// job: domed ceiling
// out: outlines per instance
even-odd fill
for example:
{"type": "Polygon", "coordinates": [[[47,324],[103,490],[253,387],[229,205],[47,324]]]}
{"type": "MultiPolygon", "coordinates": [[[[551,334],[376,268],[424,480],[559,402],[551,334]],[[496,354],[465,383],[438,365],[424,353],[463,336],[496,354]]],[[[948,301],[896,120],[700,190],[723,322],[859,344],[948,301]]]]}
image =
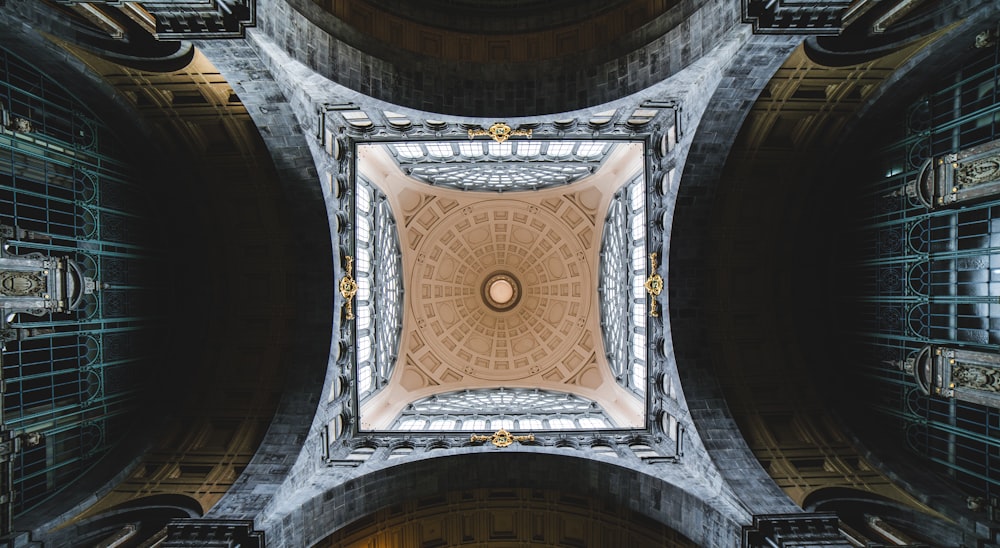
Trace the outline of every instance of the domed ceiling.
{"type": "MultiPolygon", "coordinates": [[[[404,281],[403,318],[396,364],[387,385],[364,402],[361,411],[362,429],[385,429],[410,403],[433,395],[471,389],[537,389],[579,396],[596,403],[617,427],[643,427],[645,402],[617,382],[603,348],[598,285],[602,231],[612,198],[624,183],[642,173],[643,145],[635,141],[602,142],[602,156],[590,176],[541,190],[475,192],[433,185],[404,174],[397,149],[389,144],[358,145],[358,173],[383,192],[396,220],[404,281]]],[[[486,169],[509,170],[516,157],[507,162],[451,160],[448,166],[476,172],[486,169]]]]}

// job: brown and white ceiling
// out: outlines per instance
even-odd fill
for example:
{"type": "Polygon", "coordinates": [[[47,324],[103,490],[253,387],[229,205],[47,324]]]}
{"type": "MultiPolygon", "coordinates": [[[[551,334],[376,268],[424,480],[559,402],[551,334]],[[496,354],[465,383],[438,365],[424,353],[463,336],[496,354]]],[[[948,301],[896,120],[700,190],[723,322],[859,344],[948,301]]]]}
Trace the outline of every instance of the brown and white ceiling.
{"type": "Polygon", "coordinates": [[[635,141],[607,142],[611,149],[601,167],[592,175],[566,185],[546,189],[509,192],[476,192],[433,186],[405,175],[393,158],[387,144],[366,144],[357,146],[358,171],[387,195],[399,231],[405,291],[403,326],[398,360],[388,384],[363,404],[360,416],[363,429],[385,429],[409,403],[428,396],[465,389],[510,388],[536,388],[574,394],[597,402],[619,427],[639,427],[644,421],[644,402],[615,381],[603,349],[597,286],[602,229],[610,200],[619,187],[643,169],[643,145],[635,141]]]}

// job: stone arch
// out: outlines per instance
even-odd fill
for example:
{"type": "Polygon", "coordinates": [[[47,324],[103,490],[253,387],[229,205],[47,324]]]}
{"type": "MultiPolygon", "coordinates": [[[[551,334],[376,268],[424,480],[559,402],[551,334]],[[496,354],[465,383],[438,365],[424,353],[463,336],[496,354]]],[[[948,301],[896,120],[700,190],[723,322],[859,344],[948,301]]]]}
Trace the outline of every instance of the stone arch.
{"type": "Polygon", "coordinates": [[[269,3],[259,13],[258,28],[295,58],[319,73],[348,88],[388,103],[449,115],[470,116],[491,116],[499,110],[509,117],[537,115],[575,110],[620,99],[664,80],[694,62],[724,40],[739,23],[739,10],[732,0],[681,1],[625,39],[618,40],[610,47],[598,48],[534,62],[504,62],[502,66],[468,61],[445,60],[392,48],[348,26],[312,0],[287,0],[269,3]],[[712,40],[691,40],[690,36],[710,36],[712,40]]]}
{"type": "Polygon", "coordinates": [[[952,524],[943,519],[919,511],[909,506],[874,493],[846,487],[820,488],[807,496],[803,502],[803,508],[808,511],[819,512],[836,512],[840,520],[855,530],[864,534],[873,535],[870,519],[876,518],[912,537],[928,542],[933,545],[950,546],[957,546],[963,543],[961,536],[956,533],[952,524]]]}
{"type": "Polygon", "coordinates": [[[507,487],[487,488],[469,486],[464,488],[417,500],[410,499],[380,510],[346,526],[319,542],[316,547],[321,548],[372,543],[392,545],[393,541],[408,545],[455,545],[459,544],[537,546],[654,546],[666,548],[693,548],[697,545],[670,527],[603,500],[567,494],[562,491],[507,487]]]}
{"type": "Polygon", "coordinates": [[[50,539],[53,545],[64,545],[91,546],[114,537],[126,539],[136,544],[152,538],[163,531],[169,520],[201,517],[203,513],[200,502],[191,497],[178,494],[160,494],[140,498],[122,503],[96,515],[80,521],[58,532],[50,539]]]}
{"type": "Polygon", "coordinates": [[[538,489],[555,491],[567,496],[589,498],[667,526],[699,546],[725,546],[740,534],[741,521],[749,518],[723,511],[728,506],[713,504],[715,493],[696,492],[674,485],[655,476],[652,467],[649,473],[572,454],[551,454],[535,451],[498,451],[464,453],[419,459],[385,467],[328,488],[324,491],[289,495],[300,499],[279,506],[292,509],[287,513],[269,516],[262,524],[268,543],[278,546],[312,546],[340,530],[383,509],[408,501],[440,496],[444,493],[473,488],[538,489]],[[564,478],[580,478],[567,483],[564,478]],[[441,475],[441,469],[454,471],[441,475]]]}

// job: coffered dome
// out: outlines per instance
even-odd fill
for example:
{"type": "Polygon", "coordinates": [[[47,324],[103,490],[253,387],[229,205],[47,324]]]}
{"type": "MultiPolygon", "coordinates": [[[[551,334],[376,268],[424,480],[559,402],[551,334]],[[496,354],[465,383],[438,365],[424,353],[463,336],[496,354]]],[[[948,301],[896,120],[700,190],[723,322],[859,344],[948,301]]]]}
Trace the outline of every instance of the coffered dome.
{"type": "MultiPolygon", "coordinates": [[[[385,427],[406,405],[421,398],[456,390],[498,388],[537,388],[577,395],[601,405],[618,424],[641,424],[643,401],[618,383],[603,348],[597,286],[602,229],[613,194],[641,169],[641,143],[605,143],[609,154],[593,175],[573,183],[545,189],[508,192],[471,192],[432,185],[406,175],[393,157],[394,145],[363,145],[358,147],[359,174],[384,191],[396,219],[405,279],[404,319],[396,364],[387,385],[363,404],[362,422],[375,429],[385,427]]],[[[481,163],[453,161],[448,166],[476,170],[481,163]]]]}

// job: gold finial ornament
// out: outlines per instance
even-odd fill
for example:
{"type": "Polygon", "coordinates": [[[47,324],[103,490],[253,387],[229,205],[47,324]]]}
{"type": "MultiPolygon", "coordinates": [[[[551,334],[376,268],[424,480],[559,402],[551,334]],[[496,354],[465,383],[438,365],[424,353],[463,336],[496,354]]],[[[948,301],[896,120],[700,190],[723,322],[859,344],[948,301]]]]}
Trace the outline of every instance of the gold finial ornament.
{"type": "Polygon", "coordinates": [[[650,261],[650,269],[651,273],[643,285],[651,298],[650,311],[650,316],[655,317],[659,317],[656,298],[662,291],[664,287],[664,279],[656,272],[657,266],[657,253],[652,253],[649,255],[650,261]]]}
{"type": "Polygon", "coordinates": [[[493,138],[496,142],[501,143],[505,142],[510,136],[527,136],[529,139],[532,135],[532,129],[525,130],[521,129],[514,130],[508,124],[501,122],[497,122],[490,126],[487,130],[479,129],[469,129],[468,134],[470,139],[479,136],[487,135],[493,138]]]}
{"type": "Polygon", "coordinates": [[[495,433],[489,436],[472,434],[469,441],[476,442],[481,442],[490,441],[496,446],[501,448],[509,446],[514,442],[534,441],[534,434],[524,435],[513,435],[502,428],[495,433]]]}
{"type": "Polygon", "coordinates": [[[350,320],[354,319],[352,303],[352,299],[357,292],[358,287],[356,282],[353,278],[353,256],[345,256],[346,266],[346,272],[344,277],[340,280],[338,288],[341,295],[346,301],[343,306],[346,310],[345,319],[350,320]]]}

